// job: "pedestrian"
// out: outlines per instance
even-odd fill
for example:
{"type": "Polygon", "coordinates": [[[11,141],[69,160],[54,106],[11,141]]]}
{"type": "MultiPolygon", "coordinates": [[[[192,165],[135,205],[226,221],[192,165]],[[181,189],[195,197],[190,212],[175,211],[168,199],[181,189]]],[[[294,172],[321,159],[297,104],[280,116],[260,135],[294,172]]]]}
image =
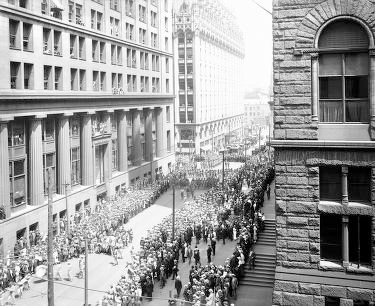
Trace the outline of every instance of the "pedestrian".
{"type": "Polygon", "coordinates": [[[200,265],[200,252],[196,245],[194,251],[194,255],[195,263],[196,267],[199,263],[200,265]]]}
{"type": "Polygon", "coordinates": [[[207,254],[207,262],[209,263],[211,262],[211,258],[212,250],[211,245],[208,245],[207,252],[206,250],[207,254]]]}
{"type": "Polygon", "coordinates": [[[188,245],[187,250],[187,256],[189,265],[191,264],[191,260],[193,252],[190,245],[188,245]]]}
{"type": "Polygon", "coordinates": [[[56,280],[60,281],[62,280],[61,271],[61,263],[57,263],[56,266],[56,280]]]}
{"type": "Polygon", "coordinates": [[[114,246],[113,251],[114,265],[118,265],[118,261],[117,257],[118,255],[118,251],[116,247],[115,248],[114,246]]]}
{"type": "Polygon", "coordinates": [[[267,187],[266,191],[267,195],[267,199],[270,200],[270,195],[271,191],[270,184],[268,184],[267,187]]]}
{"type": "Polygon", "coordinates": [[[177,275],[177,274],[179,270],[177,266],[177,262],[175,259],[175,262],[172,268],[172,280],[174,280],[177,275]]]}
{"type": "Polygon", "coordinates": [[[181,291],[182,287],[182,283],[179,275],[177,275],[175,281],[175,288],[177,292],[177,298],[181,297],[180,296],[181,291]]]}
{"type": "Polygon", "coordinates": [[[216,241],[215,237],[213,237],[211,238],[211,242],[212,252],[213,256],[215,256],[216,246],[216,241]]]}
{"type": "Polygon", "coordinates": [[[68,262],[67,267],[67,279],[70,281],[72,281],[73,277],[72,271],[72,267],[70,262],[68,262]]]}

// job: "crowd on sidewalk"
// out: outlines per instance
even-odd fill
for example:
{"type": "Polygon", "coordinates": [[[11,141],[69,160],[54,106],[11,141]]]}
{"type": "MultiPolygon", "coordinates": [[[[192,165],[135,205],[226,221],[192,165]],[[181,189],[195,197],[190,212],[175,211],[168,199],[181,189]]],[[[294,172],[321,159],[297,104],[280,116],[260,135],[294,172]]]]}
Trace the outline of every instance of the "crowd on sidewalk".
{"type": "MultiPolygon", "coordinates": [[[[142,299],[152,299],[154,285],[162,288],[170,276],[175,282],[177,297],[182,297],[191,305],[199,305],[208,304],[214,300],[217,305],[224,305],[230,296],[235,297],[238,280],[243,275],[243,268],[249,258],[253,259],[252,245],[256,242],[258,232],[264,228],[264,216],[261,212],[264,195],[274,175],[273,167],[266,154],[259,154],[254,162],[247,164],[243,167],[236,170],[229,171],[225,177],[226,181],[224,192],[218,183],[208,191],[198,198],[187,201],[183,207],[176,212],[174,232],[172,216],[167,217],[158,225],[148,232],[148,236],[141,240],[140,252],[132,252],[132,258],[126,268],[122,277],[116,285],[112,286],[102,300],[100,305],[140,305],[142,299]],[[216,243],[222,240],[224,244],[226,239],[238,241],[232,255],[220,266],[212,264],[211,260],[215,253],[216,243]],[[178,275],[180,260],[194,263],[191,268],[189,277],[190,281],[183,286],[178,275]],[[199,250],[196,246],[202,239],[207,245],[207,265],[202,265],[203,261],[199,250]],[[242,193],[242,182],[246,182],[251,187],[252,191],[248,193],[242,193]]],[[[205,175],[217,174],[217,172],[206,171],[205,175]]]]}

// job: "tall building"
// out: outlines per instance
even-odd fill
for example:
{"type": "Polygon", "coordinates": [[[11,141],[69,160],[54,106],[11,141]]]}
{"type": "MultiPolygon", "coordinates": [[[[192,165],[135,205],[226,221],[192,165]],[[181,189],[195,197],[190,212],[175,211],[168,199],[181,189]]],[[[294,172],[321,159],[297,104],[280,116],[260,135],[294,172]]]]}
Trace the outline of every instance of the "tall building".
{"type": "Polygon", "coordinates": [[[277,260],[273,299],[273,305],[374,305],[375,294],[375,103],[374,2],[366,0],[316,1],[274,1],[273,13],[274,57],[274,140],[276,172],[277,260]]]}
{"type": "Polygon", "coordinates": [[[60,219],[67,215],[72,215],[86,205],[95,206],[97,199],[107,195],[112,195],[145,176],[153,176],[160,171],[166,173],[174,158],[174,126],[172,32],[172,0],[166,0],[71,0],[0,0],[0,66],[2,72],[0,76],[0,208],[5,219],[0,220],[0,255],[13,247],[16,239],[24,236],[28,239],[30,230],[47,231],[47,212],[48,172],[51,171],[51,188],[53,195],[53,218],[58,226],[60,219]]]}
{"type": "Polygon", "coordinates": [[[243,104],[241,89],[241,68],[244,56],[242,34],[235,22],[235,18],[218,0],[180,0],[174,2],[173,26],[174,38],[176,97],[175,111],[177,148],[178,152],[194,152],[199,154],[205,151],[215,150],[229,142],[230,137],[235,135],[242,127],[243,104]]]}

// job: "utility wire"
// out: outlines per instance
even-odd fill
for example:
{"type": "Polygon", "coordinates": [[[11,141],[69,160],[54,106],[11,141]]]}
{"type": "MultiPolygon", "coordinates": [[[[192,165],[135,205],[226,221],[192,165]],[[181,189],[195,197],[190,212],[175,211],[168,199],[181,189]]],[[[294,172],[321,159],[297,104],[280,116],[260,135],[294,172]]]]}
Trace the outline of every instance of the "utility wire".
{"type": "Polygon", "coordinates": [[[258,3],[254,0],[251,0],[251,1],[263,10],[265,11],[272,16],[272,12],[267,9],[258,3]]]}

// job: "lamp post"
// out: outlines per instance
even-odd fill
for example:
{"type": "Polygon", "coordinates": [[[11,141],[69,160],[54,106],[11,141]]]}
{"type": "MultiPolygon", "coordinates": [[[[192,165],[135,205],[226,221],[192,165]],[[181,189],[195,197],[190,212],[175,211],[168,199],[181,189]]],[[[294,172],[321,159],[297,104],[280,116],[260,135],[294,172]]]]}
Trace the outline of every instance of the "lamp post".
{"type": "Polygon", "coordinates": [[[224,205],[224,186],[225,170],[225,158],[224,160],[225,156],[225,150],[224,148],[220,150],[220,153],[222,153],[222,202],[224,205]]]}

